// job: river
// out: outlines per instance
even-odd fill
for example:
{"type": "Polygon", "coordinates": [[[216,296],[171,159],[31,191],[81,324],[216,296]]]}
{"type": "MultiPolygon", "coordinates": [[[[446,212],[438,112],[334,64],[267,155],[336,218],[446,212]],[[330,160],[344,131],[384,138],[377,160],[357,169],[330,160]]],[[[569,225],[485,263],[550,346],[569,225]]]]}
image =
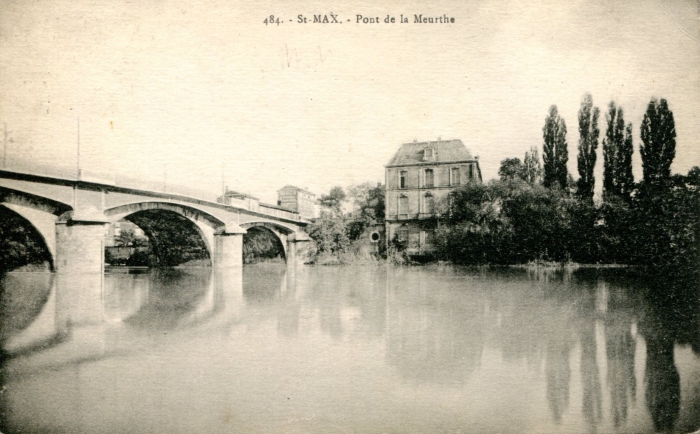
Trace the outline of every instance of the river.
{"type": "Polygon", "coordinates": [[[436,265],[419,267],[366,266],[286,268],[279,264],[256,264],[237,269],[108,270],[98,302],[80,295],[90,291],[74,282],[62,283],[51,273],[9,273],[2,278],[1,340],[7,355],[2,368],[1,427],[2,433],[462,433],[507,433],[540,432],[562,433],[690,431],[700,429],[700,335],[697,287],[679,285],[660,278],[655,285],[622,269],[537,270],[513,269],[478,269],[436,265]]]}

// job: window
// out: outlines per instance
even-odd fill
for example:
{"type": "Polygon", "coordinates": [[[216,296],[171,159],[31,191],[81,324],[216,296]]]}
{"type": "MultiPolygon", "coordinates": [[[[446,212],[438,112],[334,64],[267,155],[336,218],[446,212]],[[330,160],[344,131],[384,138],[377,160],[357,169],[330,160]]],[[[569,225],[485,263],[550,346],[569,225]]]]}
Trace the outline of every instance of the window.
{"type": "Polygon", "coordinates": [[[424,186],[427,187],[433,187],[434,185],[434,173],[432,169],[425,169],[425,178],[424,186]]]}
{"type": "Polygon", "coordinates": [[[426,193],[424,197],[424,213],[429,213],[431,214],[435,212],[435,203],[434,196],[430,193],[426,193]]]}
{"type": "Polygon", "coordinates": [[[405,171],[400,171],[399,182],[399,188],[403,188],[402,189],[406,188],[406,180],[407,172],[405,171]]]}
{"type": "Polygon", "coordinates": [[[474,166],[471,164],[469,164],[468,167],[468,178],[470,181],[474,179],[474,166]]]}
{"type": "Polygon", "coordinates": [[[399,227],[397,231],[397,239],[402,242],[408,242],[409,235],[409,231],[407,227],[399,227]]]}
{"type": "Polygon", "coordinates": [[[434,230],[429,230],[425,232],[424,242],[425,246],[433,246],[435,243],[435,234],[434,230]]]}
{"type": "Polygon", "coordinates": [[[408,197],[402,195],[399,197],[398,210],[398,214],[408,214],[408,197]]]}
{"type": "Polygon", "coordinates": [[[453,185],[459,185],[460,183],[460,169],[458,168],[451,168],[450,175],[450,184],[453,185]]]}
{"type": "Polygon", "coordinates": [[[434,153],[434,148],[425,148],[424,151],[424,161],[430,160],[434,160],[435,152],[434,153]]]}

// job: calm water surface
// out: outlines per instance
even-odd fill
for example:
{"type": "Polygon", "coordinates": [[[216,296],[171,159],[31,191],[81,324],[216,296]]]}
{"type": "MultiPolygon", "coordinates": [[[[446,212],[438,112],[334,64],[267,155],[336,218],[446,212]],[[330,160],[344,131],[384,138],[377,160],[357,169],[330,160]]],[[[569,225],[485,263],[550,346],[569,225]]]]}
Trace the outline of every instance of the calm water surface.
{"type": "Polygon", "coordinates": [[[647,296],[649,285],[621,270],[587,270],[548,272],[517,270],[486,271],[453,267],[308,267],[287,270],[283,265],[258,265],[231,270],[109,271],[104,278],[103,291],[90,290],[95,279],[68,279],[50,274],[10,273],[2,278],[2,310],[0,338],[7,355],[2,371],[1,430],[6,433],[141,433],[258,432],[263,433],[540,432],[690,432],[700,428],[700,329],[698,325],[697,288],[658,285],[654,289],[671,295],[662,299],[647,296]]]}

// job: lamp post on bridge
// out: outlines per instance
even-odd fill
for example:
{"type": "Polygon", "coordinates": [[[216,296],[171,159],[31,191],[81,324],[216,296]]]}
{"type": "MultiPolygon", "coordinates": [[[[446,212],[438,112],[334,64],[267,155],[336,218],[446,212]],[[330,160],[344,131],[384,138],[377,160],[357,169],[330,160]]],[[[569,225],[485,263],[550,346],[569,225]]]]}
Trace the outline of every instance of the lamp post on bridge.
{"type": "Polygon", "coordinates": [[[76,168],[77,180],[81,179],[80,155],[80,120],[78,115],[77,120],[77,149],[76,168]]]}
{"type": "MultiPolygon", "coordinates": [[[[6,162],[7,158],[6,159],[7,153],[7,148],[8,136],[7,125],[8,124],[4,123],[4,130],[3,151],[3,168],[6,168],[7,166],[6,162]]],[[[12,139],[9,140],[12,142],[12,139]]]]}

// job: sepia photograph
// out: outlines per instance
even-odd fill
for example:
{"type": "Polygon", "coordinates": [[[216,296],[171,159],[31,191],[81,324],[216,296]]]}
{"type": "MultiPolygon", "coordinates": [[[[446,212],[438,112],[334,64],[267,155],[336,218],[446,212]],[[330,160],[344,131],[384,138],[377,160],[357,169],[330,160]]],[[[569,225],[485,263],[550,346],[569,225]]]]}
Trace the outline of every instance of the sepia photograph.
{"type": "Polygon", "coordinates": [[[0,0],[0,434],[183,433],[700,433],[700,0],[456,0],[418,1],[82,0],[0,0]]]}

